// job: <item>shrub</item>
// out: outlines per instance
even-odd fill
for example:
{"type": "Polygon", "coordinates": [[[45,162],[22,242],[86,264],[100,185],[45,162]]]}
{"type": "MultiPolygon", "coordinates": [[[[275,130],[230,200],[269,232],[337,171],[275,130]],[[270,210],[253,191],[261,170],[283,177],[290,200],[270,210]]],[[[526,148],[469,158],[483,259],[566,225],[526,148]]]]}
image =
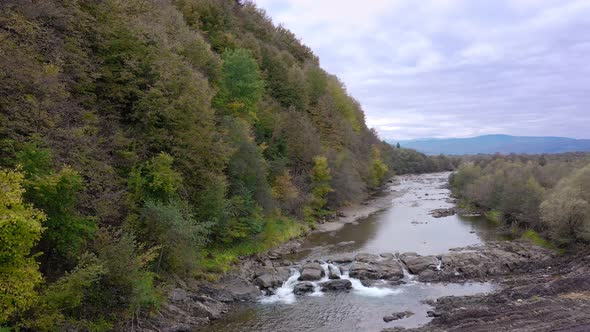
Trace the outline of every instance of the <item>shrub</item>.
{"type": "Polygon", "coordinates": [[[42,282],[42,277],[38,269],[38,265],[30,255],[31,248],[37,243],[43,231],[42,223],[47,219],[43,213],[24,203],[22,197],[24,190],[22,186],[24,175],[18,170],[0,170],[0,299],[0,324],[5,323],[14,315],[21,314],[35,303],[37,296],[36,287],[42,282]]]}
{"type": "Polygon", "coordinates": [[[560,181],[556,187],[541,205],[541,210],[542,220],[544,224],[553,238],[561,242],[590,241],[590,165],[577,171],[560,181]]]}

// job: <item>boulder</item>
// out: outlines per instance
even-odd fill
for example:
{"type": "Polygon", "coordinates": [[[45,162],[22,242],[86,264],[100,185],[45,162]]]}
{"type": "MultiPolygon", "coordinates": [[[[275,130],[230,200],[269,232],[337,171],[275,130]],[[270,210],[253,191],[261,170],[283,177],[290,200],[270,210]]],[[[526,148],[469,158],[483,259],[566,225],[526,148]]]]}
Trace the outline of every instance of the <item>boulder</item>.
{"type": "Polygon", "coordinates": [[[419,274],[424,271],[430,268],[434,268],[438,264],[438,260],[432,256],[424,256],[416,255],[402,254],[401,259],[408,269],[410,273],[415,274],[419,274]]]}
{"type": "Polygon", "coordinates": [[[338,291],[343,291],[352,289],[352,284],[350,280],[344,279],[340,279],[338,280],[332,280],[320,283],[321,290],[325,292],[338,291]]]}
{"type": "Polygon", "coordinates": [[[328,266],[328,278],[331,279],[340,279],[341,277],[341,272],[339,268],[339,267],[336,266],[331,264],[329,265],[328,266]]]}
{"type": "Polygon", "coordinates": [[[241,278],[232,278],[225,281],[224,280],[223,289],[219,291],[225,296],[218,297],[220,296],[216,297],[221,300],[226,302],[237,301],[252,301],[256,299],[261,293],[258,287],[257,287],[252,283],[248,281],[241,278]]]}
{"type": "Polygon", "coordinates": [[[360,253],[355,256],[354,261],[369,263],[374,263],[378,261],[380,257],[374,254],[364,253],[360,253]]]}
{"type": "Polygon", "coordinates": [[[299,278],[300,281],[314,281],[319,280],[323,277],[325,276],[325,272],[321,265],[318,263],[306,263],[302,268],[300,277],[299,278]]]}
{"type": "Polygon", "coordinates": [[[221,317],[221,315],[227,312],[227,305],[215,300],[210,299],[206,300],[200,301],[195,301],[190,304],[189,308],[192,315],[196,317],[206,317],[213,320],[221,317]]]}
{"type": "Polygon", "coordinates": [[[351,277],[361,279],[369,279],[374,280],[374,279],[397,280],[403,278],[404,273],[401,265],[395,260],[386,260],[373,263],[368,263],[355,261],[350,267],[349,274],[351,277]]]}
{"type": "Polygon", "coordinates": [[[394,259],[395,255],[392,253],[381,253],[380,256],[381,257],[388,260],[393,259],[394,259]]]}
{"type": "Polygon", "coordinates": [[[363,262],[356,261],[351,264],[349,271],[349,275],[354,278],[361,279],[379,279],[379,273],[378,268],[375,264],[371,264],[363,262]]]}
{"type": "Polygon", "coordinates": [[[280,267],[278,268],[267,268],[266,271],[259,275],[254,279],[254,284],[262,289],[276,288],[279,287],[289,278],[290,274],[289,269],[285,267],[280,267]]]}
{"type": "Polygon", "coordinates": [[[379,269],[379,278],[382,279],[393,281],[401,279],[404,277],[403,266],[396,260],[390,260],[382,261],[378,263],[379,269]]]}
{"type": "Polygon", "coordinates": [[[423,270],[418,276],[418,280],[422,282],[428,282],[437,281],[439,278],[436,271],[430,270],[423,270]]]}
{"type": "Polygon", "coordinates": [[[455,214],[456,212],[454,208],[450,208],[444,209],[446,208],[442,208],[440,209],[436,209],[431,211],[430,214],[434,218],[440,218],[450,216],[455,214]]]}
{"type": "Polygon", "coordinates": [[[297,295],[302,295],[306,293],[310,293],[314,291],[314,285],[310,282],[302,282],[297,284],[296,284],[294,288],[293,293],[297,295]]]}
{"type": "Polygon", "coordinates": [[[413,316],[414,314],[413,312],[409,311],[405,311],[403,312],[397,312],[390,315],[384,316],[383,319],[385,322],[389,322],[413,316]]]}
{"type": "Polygon", "coordinates": [[[355,260],[351,257],[347,256],[342,256],[340,257],[339,257],[331,259],[331,261],[337,263],[341,264],[345,264],[353,262],[355,260]]]}

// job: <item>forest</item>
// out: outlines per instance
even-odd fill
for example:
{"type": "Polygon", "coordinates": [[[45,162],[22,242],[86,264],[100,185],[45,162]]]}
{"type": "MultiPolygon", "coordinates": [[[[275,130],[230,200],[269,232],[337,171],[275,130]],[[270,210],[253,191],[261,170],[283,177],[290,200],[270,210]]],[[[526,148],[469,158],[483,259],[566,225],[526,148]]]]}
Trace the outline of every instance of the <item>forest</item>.
{"type": "Polygon", "coordinates": [[[366,124],[360,104],[348,94],[341,80],[321,69],[318,58],[289,31],[275,24],[252,3],[230,0],[185,0],[163,1],[135,0],[54,0],[50,1],[12,0],[0,2],[0,258],[0,331],[13,329],[43,331],[68,330],[102,331],[125,328],[141,315],[149,315],[165,300],[162,294],[170,279],[181,278],[215,280],[243,255],[258,253],[303,233],[341,207],[362,201],[395,174],[455,169],[457,162],[443,156],[432,157],[386,144],[366,124]]]}
{"type": "Polygon", "coordinates": [[[539,244],[562,249],[575,249],[578,244],[588,244],[590,240],[590,155],[586,153],[565,153],[549,155],[483,155],[462,157],[463,162],[455,173],[451,174],[450,183],[455,195],[461,198],[465,203],[474,205],[477,209],[487,211],[487,216],[506,226],[539,244]]]}

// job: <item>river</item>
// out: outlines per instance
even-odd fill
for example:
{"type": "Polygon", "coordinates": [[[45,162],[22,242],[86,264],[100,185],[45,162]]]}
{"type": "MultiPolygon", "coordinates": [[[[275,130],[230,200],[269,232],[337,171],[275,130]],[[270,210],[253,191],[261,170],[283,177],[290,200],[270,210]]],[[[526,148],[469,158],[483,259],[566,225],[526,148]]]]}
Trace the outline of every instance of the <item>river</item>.
{"type": "MultiPolygon", "coordinates": [[[[416,327],[427,323],[431,319],[425,314],[430,307],[422,301],[449,295],[466,295],[489,292],[494,289],[494,285],[489,283],[446,284],[424,283],[416,281],[408,274],[401,285],[391,285],[384,283],[365,288],[358,280],[342,275],[353,282],[353,290],[349,292],[325,293],[318,291],[308,295],[296,296],[292,293],[298,272],[293,269],[293,276],[272,296],[261,297],[258,303],[238,306],[229,314],[207,327],[205,331],[235,332],[256,331],[264,332],[291,331],[380,331],[384,328],[397,326],[416,327]],[[412,311],[413,316],[388,323],[383,321],[383,316],[402,311],[412,311]]],[[[433,209],[454,207],[446,186],[449,173],[434,173],[432,174],[399,176],[386,190],[391,198],[384,209],[356,222],[348,223],[329,232],[317,232],[310,235],[303,244],[302,251],[291,258],[295,260],[314,260],[327,261],[360,253],[391,253],[416,252],[423,255],[442,255],[452,248],[484,243],[491,240],[498,240],[494,225],[483,217],[463,217],[456,215],[436,219],[429,214],[433,209]]]]}

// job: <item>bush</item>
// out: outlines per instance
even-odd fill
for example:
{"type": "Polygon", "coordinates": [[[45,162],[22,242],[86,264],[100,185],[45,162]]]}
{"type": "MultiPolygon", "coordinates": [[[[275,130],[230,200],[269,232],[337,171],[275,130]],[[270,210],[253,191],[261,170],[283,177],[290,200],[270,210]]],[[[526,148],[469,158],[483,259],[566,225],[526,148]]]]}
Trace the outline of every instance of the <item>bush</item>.
{"type": "Polygon", "coordinates": [[[145,202],[140,214],[141,231],[146,242],[159,248],[159,256],[154,263],[156,271],[162,270],[186,275],[191,273],[196,266],[199,249],[205,244],[208,235],[210,224],[197,221],[191,214],[187,206],[181,202],[175,201],[167,203],[150,200],[145,202]]]}
{"type": "Polygon", "coordinates": [[[543,224],[547,227],[552,238],[561,242],[568,243],[578,241],[590,241],[590,165],[575,172],[558,183],[558,184],[541,206],[541,212],[543,224]]]}
{"type": "Polygon", "coordinates": [[[38,241],[43,231],[42,223],[47,219],[43,213],[24,203],[22,197],[24,190],[22,186],[24,175],[17,170],[0,170],[0,295],[0,324],[7,322],[12,317],[22,313],[33,305],[37,298],[36,287],[42,282],[42,277],[38,269],[38,265],[30,255],[31,249],[38,241]]]}

